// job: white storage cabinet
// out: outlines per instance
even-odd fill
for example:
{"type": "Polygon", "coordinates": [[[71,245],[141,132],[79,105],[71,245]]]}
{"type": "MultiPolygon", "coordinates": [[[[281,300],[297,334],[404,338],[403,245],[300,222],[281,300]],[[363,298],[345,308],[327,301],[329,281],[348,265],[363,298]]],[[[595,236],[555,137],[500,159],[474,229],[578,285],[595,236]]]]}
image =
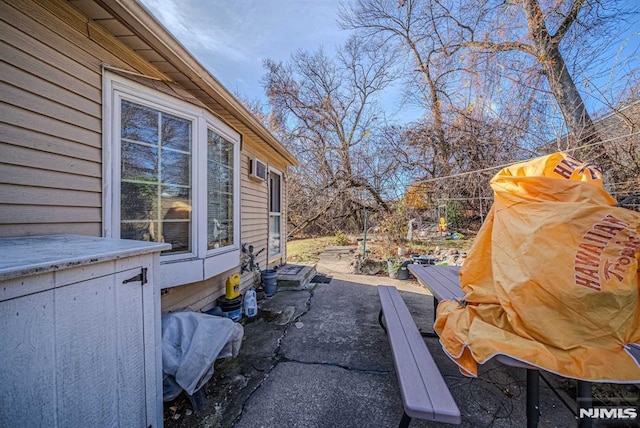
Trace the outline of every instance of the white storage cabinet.
{"type": "Polygon", "coordinates": [[[71,235],[44,236],[0,239],[0,426],[60,427],[162,427],[161,353],[159,324],[160,306],[158,272],[160,251],[170,247],[162,244],[71,235]]]}

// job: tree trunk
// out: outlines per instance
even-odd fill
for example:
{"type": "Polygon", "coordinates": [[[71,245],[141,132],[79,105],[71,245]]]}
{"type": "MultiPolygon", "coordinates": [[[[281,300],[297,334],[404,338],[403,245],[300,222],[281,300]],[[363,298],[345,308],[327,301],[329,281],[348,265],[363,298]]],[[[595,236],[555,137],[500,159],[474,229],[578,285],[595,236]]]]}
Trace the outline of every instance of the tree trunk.
{"type": "Polygon", "coordinates": [[[450,159],[449,148],[445,135],[441,101],[438,95],[436,87],[427,69],[426,76],[429,86],[429,90],[431,101],[431,109],[434,119],[434,124],[437,142],[438,153],[436,155],[439,159],[440,168],[441,170],[437,172],[438,176],[445,176],[449,175],[451,168],[449,163],[450,159]]]}
{"type": "Polygon", "coordinates": [[[599,141],[598,134],[572,78],[567,69],[562,56],[557,48],[555,48],[548,52],[547,57],[542,61],[542,65],[547,77],[550,88],[560,108],[566,124],[569,133],[573,134],[573,139],[569,138],[567,142],[569,147],[573,146],[587,144],[599,141]]]}
{"type": "Polygon", "coordinates": [[[447,176],[450,172],[451,168],[449,164],[449,148],[445,134],[441,100],[438,94],[438,89],[434,80],[431,75],[430,64],[429,65],[430,58],[424,61],[420,52],[415,44],[407,34],[405,38],[418,64],[418,68],[429,88],[428,96],[430,103],[430,108],[434,121],[434,128],[436,140],[435,146],[436,150],[434,161],[437,167],[434,172],[434,176],[447,176]]]}
{"type": "MultiPolygon", "coordinates": [[[[540,62],[546,75],[551,90],[559,106],[569,133],[574,138],[567,138],[567,148],[574,147],[595,142],[600,140],[594,125],[587,111],[581,96],[567,68],[563,57],[559,49],[562,34],[552,37],[549,33],[544,20],[544,14],[537,0],[524,0],[523,3],[530,34],[531,34],[538,61],[540,62]]],[[[569,17],[567,22],[563,24],[569,27],[575,19],[575,15],[569,17]]]]}

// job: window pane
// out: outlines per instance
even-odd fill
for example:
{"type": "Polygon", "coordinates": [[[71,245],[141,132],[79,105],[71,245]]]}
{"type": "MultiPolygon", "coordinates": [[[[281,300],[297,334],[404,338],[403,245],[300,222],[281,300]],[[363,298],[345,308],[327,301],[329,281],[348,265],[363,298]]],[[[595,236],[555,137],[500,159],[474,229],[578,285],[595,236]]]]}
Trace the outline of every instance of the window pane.
{"type": "Polygon", "coordinates": [[[161,180],[164,183],[183,185],[189,185],[191,173],[190,162],[191,155],[173,151],[162,149],[161,170],[162,171],[161,180]]]}
{"type": "Polygon", "coordinates": [[[232,222],[222,222],[217,220],[212,221],[214,222],[209,223],[208,236],[208,248],[211,249],[219,248],[233,244],[233,226],[232,222]]]}
{"type": "Polygon", "coordinates": [[[154,109],[123,100],[121,104],[122,108],[121,175],[121,237],[124,238],[172,243],[172,249],[164,252],[176,253],[189,252],[191,248],[191,171],[192,121],[176,117],[154,109]]]}
{"type": "Polygon", "coordinates": [[[121,178],[125,179],[147,181],[156,181],[158,173],[158,151],[157,147],[147,146],[123,141],[121,150],[122,156],[121,178]]]}
{"type": "Polygon", "coordinates": [[[165,242],[170,242],[173,246],[170,252],[186,252],[190,247],[190,235],[191,203],[190,190],[171,186],[163,186],[162,197],[162,233],[165,242]]]}
{"type": "Polygon", "coordinates": [[[234,217],[234,145],[212,131],[208,129],[207,164],[207,227],[208,249],[213,249],[233,245],[234,227],[233,229],[234,217]]]}
{"type": "Polygon", "coordinates": [[[165,113],[162,116],[162,147],[189,152],[190,152],[191,142],[191,122],[185,120],[165,113]]]}
{"type": "Polygon", "coordinates": [[[220,237],[222,246],[223,245],[232,245],[233,243],[234,230],[233,229],[233,223],[234,222],[231,221],[227,222],[223,222],[223,232],[220,237]]]}
{"type": "Polygon", "coordinates": [[[221,167],[219,170],[219,184],[221,192],[232,193],[233,191],[233,169],[226,167],[221,167]]]}
{"type": "Polygon", "coordinates": [[[121,226],[121,239],[128,239],[146,241],[157,241],[156,237],[158,236],[158,224],[154,222],[124,222],[121,226]]]}
{"type": "Polygon", "coordinates": [[[281,237],[281,218],[280,214],[281,208],[281,176],[274,172],[269,172],[269,208],[270,212],[269,221],[269,240],[268,245],[269,251],[268,256],[272,257],[281,253],[281,245],[280,241],[281,237]]]}
{"type": "Polygon", "coordinates": [[[157,210],[158,206],[157,201],[158,186],[154,184],[123,182],[121,184],[121,221],[140,220],[144,220],[151,221],[157,218],[157,210]]]}
{"type": "Polygon", "coordinates": [[[157,185],[141,183],[131,183],[123,182],[121,185],[122,196],[121,203],[121,238],[148,241],[158,241],[158,224],[153,220],[157,218],[157,185]]]}
{"type": "Polygon", "coordinates": [[[138,105],[122,99],[121,108],[121,132],[122,138],[157,145],[158,139],[158,111],[147,107],[138,105]]]}
{"type": "Polygon", "coordinates": [[[269,176],[270,178],[270,212],[281,212],[281,197],[280,176],[272,171],[269,176]]]}
{"type": "Polygon", "coordinates": [[[213,203],[220,200],[220,192],[216,191],[210,191],[207,193],[208,209],[207,215],[209,220],[214,218],[219,219],[221,215],[220,203],[213,203]]]}
{"type": "Polygon", "coordinates": [[[190,188],[186,187],[172,186],[162,186],[161,200],[162,214],[163,219],[174,219],[178,218],[183,219],[190,219],[191,215],[191,193],[190,188]]]}
{"type": "Polygon", "coordinates": [[[269,232],[268,253],[269,257],[280,254],[281,250],[280,245],[280,215],[270,215],[269,220],[269,232]]]}
{"type": "Polygon", "coordinates": [[[232,220],[233,216],[233,200],[231,196],[232,195],[222,194],[221,193],[219,201],[219,220],[224,221],[232,220]]]}
{"type": "Polygon", "coordinates": [[[216,192],[215,198],[219,196],[216,194],[221,191],[220,179],[219,181],[221,167],[218,163],[213,163],[209,159],[207,169],[207,173],[208,191],[209,193],[216,192]]]}
{"type": "Polygon", "coordinates": [[[233,165],[234,145],[227,141],[223,140],[222,139],[221,150],[221,162],[227,165],[233,165]]]}

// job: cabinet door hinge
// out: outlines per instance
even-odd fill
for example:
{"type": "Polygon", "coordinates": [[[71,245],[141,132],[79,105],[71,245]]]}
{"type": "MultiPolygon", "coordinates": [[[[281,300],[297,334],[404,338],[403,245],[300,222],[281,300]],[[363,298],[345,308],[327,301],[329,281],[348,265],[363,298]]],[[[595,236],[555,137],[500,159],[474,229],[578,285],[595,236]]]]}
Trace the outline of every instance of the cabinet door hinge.
{"type": "Polygon", "coordinates": [[[148,282],[147,274],[148,268],[144,267],[142,268],[141,269],[141,273],[135,276],[123,281],[123,284],[134,282],[141,282],[142,286],[148,282]]]}

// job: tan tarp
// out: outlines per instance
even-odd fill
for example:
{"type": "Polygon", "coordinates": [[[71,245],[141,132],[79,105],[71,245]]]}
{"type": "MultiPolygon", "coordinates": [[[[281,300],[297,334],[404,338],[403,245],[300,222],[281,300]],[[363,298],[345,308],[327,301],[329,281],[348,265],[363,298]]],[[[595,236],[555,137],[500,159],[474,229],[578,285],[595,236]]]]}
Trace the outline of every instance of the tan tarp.
{"type": "Polygon", "coordinates": [[[496,197],[491,212],[481,229],[460,274],[460,279],[467,305],[463,307],[455,301],[444,301],[439,304],[435,327],[444,348],[465,374],[477,375],[477,363],[483,363],[497,354],[504,354],[563,376],[594,381],[639,382],[640,367],[628,351],[628,343],[640,343],[639,273],[640,247],[640,213],[614,206],[617,202],[603,189],[600,171],[564,153],[558,153],[503,169],[490,181],[496,197]]]}

